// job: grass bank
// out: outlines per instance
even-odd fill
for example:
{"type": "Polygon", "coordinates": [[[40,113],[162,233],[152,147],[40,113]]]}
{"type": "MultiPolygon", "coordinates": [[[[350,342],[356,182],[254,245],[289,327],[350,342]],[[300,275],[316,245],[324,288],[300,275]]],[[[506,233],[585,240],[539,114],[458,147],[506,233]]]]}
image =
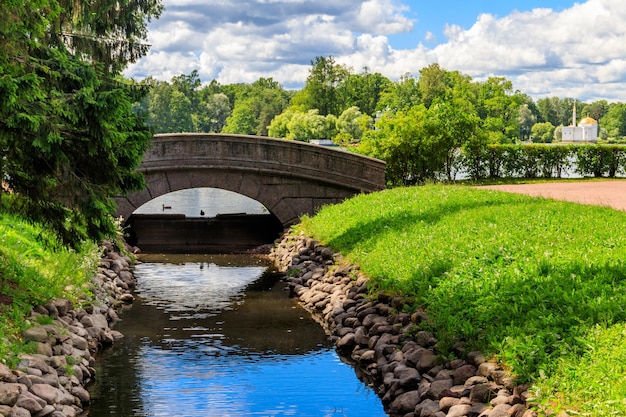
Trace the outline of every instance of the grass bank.
{"type": "Polygon", "coordinates": [[[0,360],[9,365],[18,353],[27,351],[31,348],[23,343],[20,337],[21,331],[27,326],[26,317],[34,306],[41,305],[55,298],[69,298],[75,302],[90,294],[90,280],[96,270],[99,257],[98,247],[94,244],[84,244],[80,251],[69,250],[58,243],[52,234],[40,227],[28,223],[14,216],[0,213],[0,360]]]}
{"type": "Polygon", "coordinates": [[[626,233],[626,213],[608,209],[459,186],[427,186],[395,189],[356,197],[338,205],[324,207],[315,217],[304,219],[300,226],[305,232],[345,255],[351,261],[360,265],[378,289],[415,298],[415,305],[424,308],[431,316],[430,330],[435,331],[442,347],[449,347],[460,339],[469,347],[493,355],[523,381],[531,381],[542,405],[554,410],[569,410],[586,415],[626,415],[626,233]]]}

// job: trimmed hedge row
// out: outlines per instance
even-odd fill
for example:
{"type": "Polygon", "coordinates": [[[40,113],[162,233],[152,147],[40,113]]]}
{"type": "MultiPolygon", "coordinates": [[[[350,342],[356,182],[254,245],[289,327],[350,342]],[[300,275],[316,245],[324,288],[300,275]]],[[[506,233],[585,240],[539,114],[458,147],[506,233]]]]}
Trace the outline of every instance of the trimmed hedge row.
{"type": "Polygon", "coordinates": [[[587,144],[548,145],[544,144],[530,144],[514,145],[490,145],[486,147],[464,147],[459,159],[460,170],[465,171],[471,179],[498,178],[560,178],[566,172],[576,173],[582,176],[611,177],[622,175],[626,172],[626,146],[621,145],[587,144]]]}

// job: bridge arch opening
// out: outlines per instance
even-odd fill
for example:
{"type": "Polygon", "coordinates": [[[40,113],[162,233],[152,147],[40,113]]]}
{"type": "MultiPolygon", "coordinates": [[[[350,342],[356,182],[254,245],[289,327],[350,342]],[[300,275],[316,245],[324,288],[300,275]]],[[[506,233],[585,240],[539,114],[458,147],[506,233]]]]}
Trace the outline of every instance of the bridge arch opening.
{"type": "MultiPolygon", "coordinates": [[[[385,162],[353,153],[307,143],[258,136],[217,134],[162,134],[154,137],[137,170],[144,175],[146,187],[124,196],[116,197],[117,209],[116,216],[129,221],[131,216],[137,221],[139,214],[131,214],[145,203],[167,193],[192,188],[210,187],[232,191],[251,198],[263,204],[280,222],[283,229],[297,223],[304,214],[314,214],[323,205],[338,203],[358,193],[377,191],[385,188],[385,162]]],[[[190,231],[198,233],[197,228],[190,231]]]]}
{"type": "Polygon", "coordinates": [[[184,214],[187,218],[199,217],[208,218],[220,215],[237,214],[268,214],[269,210],[261,203],[254,199],[232,191],[211,187],[198,187],[194,188],[188,188],[170,192],[153,198],[134,210],[132,214],[184,214]]]}
{"type": "Polygon", "coordinates": [[[182,189],[159,195],[136,208],[125,222],[126,239],[131,245],[138,246],[143,252],[188,253],[228,253],[258,250],[259,246],[272,243],[284,229],[282,222],[261,203],[249,197],[232,191],[211,187],[195,187],[182,189]]]}

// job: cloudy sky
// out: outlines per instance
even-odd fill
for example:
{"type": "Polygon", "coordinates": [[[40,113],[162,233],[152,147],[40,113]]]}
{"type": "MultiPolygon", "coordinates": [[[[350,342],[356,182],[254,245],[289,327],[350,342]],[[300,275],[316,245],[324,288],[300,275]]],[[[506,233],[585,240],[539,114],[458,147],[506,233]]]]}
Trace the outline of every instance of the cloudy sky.
{"type": "Polygon", "coordinates": [[[149,42],[153,47],[148,55],[127,69],[126,75],[139,79],[149,76],[162,80],[197,70],[205,83],[215,79],[224,84],[239,82],[251,83],[261,77],[273,78],[287,88],[301,88],[311,67],[311,61],[318,56],[332,56],[358,73],[366,66],[370,72],[379,72],[393,80],[406,73],[417,74],[420,69],[432,63],[438,63],[447,70],[458,70],[478,81],[490,76],[502,76],[513,81],[514,87],[536,99],[549,96],[572,97],[588,102],[596,100],[626,101],[626,8],[622,0],[412,0],[164,0],[165,10],[160,19],[150,23],[149,42]]]}

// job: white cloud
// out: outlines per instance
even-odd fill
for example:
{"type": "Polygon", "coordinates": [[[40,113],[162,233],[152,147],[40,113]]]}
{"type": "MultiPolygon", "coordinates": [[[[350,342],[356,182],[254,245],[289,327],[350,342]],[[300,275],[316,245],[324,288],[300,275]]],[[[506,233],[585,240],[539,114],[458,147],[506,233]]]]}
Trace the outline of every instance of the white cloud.
{"type": "Polygon", "coordinates": [[[386,37],[382,36],[361,35],[357,40],[355,50],[351,53],[343,56],[337,57],[337,61],[351,68],[356,72],[360,72],[363,68],[367,67],[369,72],[378,72],[392,79],[397,79],[401,76],[407,73],[415,73],[420,69],[428,65],[434,61],[436,57],[433,53],[422,45],[410,50],[395,50],[390,46],[386,37]]]}
{"type": "Polygon", "coordinates": [[[188,52],[177,52],[171,53],[163,51],[153,52],[143,58],[138,62],[129,66],[126,72],[128,76],[140,78],[151,76],[156,79],[161,80],[169,80],[173,77],[183,74],[189,74],[195,69],[199,68],[199,62],[195,54],[188,52]]]}
{"type": "Polygon", "coordinates": [[[202,34],[197,32],[193,31],[189,24],[184,21],[174,21],[167,24],[159,31],[150,31],[148,40],[151,45],[158,45],[158,51],[171,52],[189,50],[197,50],[202,46],[201,39],[202,34]]]}
{"type": "MultiPolygon", "coordinates": [[[[438,61],[444,68],[456,69],[478,78],[496,74],[512,79],[518,89],[532,95],[548,94],[586,99],[596,96],[602,88],[599,83],[626,80],[626,73],[623,63],[623,45],[626,38],[626,13],[620,0],[589,0],[558,13],[549,9],[536,9],[529,12],[515,12],[501,19],[488,14],[481,15],[473,26],[467,30],[450,26],[446,32],[448,42],[434,48],[438,61]]],[[[626,88],[622,86],[616,91],[606,90],[606,98],[617,100],[622,98],[626,88]]]]}
{"type": "Polygon", "coordinates": [[[373,34],[391,34],[407,32],[412,29],[414,21],[404,16],[402,13],[407,11],[408,7],[396,4],[396,2],[389,0],[369,0],[362,3],[357,14],[357,20],[361,29],[360,31],[373,34]]]}
{"type": "Polygon", "coordinates": [[[600,83],[617,83],[626,81],[626,59],[616,59],[602,66],[599,66],[597,70],[597,78],[600,83]]]}
{"type": "MultiPolygon", "coordinates": [[[[162,80],[197,69],[205,82],[214,78],[223,83],[252,82],[261,77],[271,77],[289,87],[299,87],[305,81],[311,61],[317,56],[332,56],[358,72],[364,67],[394,79],[406,73],[416,74],[424,66],[437,62],[448,70],[458,70],[480,80],[493,75],[511,79],[516,88],[535,97],[554,95],[588,100],[602,97],[611,100],[622,100],[626,95],[626,59],[623,46],[626,39],[626,10],[621,0],[588,0],[558,12],[545,8],[498,17],[486,13],[478,16],[473,26],[468,29],[452,24],[445,26],[445,42],[431,48],[420,44],[415,49],[394,49],[386,36],[411,31],[415,21],[407,17],[410,11],[405,2],[390,0],[329,0],[322,2],[298,0],[246,0],[235,2],[215,0],[164,0],[166,8],[161,19],[150,26],[149,40],[153,45],[151,53],[126,71],[129,76],[141,77],[151,75],[162,80]]],[[[430,31],[423,39],[429,43],[435,40],[430,31]]]]}

